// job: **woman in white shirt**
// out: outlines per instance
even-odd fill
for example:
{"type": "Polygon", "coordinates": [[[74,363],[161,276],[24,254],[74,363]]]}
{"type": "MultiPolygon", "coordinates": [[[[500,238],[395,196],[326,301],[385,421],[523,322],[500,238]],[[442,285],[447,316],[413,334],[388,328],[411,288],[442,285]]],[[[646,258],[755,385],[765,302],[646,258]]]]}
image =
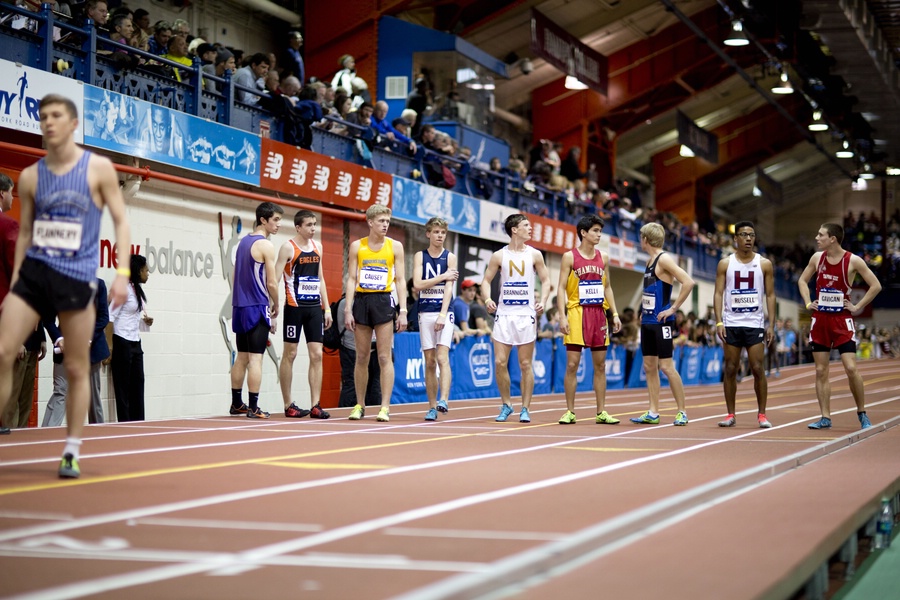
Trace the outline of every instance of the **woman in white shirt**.
{"type": "Polygon", "coordinates": [[[148,316],[146,297],[142,287],[148,280],[149,274],[146,258],[140,255],[132,255],[130,263],[130,284],[126,301],[122,306],[110,307],[110,320],[113,324],[113,343],[111,365],[116,402],[118,422],[144,420],[144,383],[143,352],[141,346],[140,331],[148,331],[154,320],[148,316]]]}

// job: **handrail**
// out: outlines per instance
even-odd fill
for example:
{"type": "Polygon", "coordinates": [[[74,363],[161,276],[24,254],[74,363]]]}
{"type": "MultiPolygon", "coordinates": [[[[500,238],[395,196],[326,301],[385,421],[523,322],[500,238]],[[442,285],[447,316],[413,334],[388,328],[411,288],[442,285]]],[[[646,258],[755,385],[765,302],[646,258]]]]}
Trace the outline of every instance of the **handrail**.
{"type": "MultiPolygon", "coordinates": [[[[144,181],[155,179],[203,190],[265,202],[269,202],[298,209],[304,209],[341,219],[358,220],[365,220],[365,214],[353,211],[349,209],[345,210],[336,209],[325,206],[318,206],[285,199],[278,196],[271,196],[247,190],[241,190],[216,184],[198,181],[194,179],[160,172],[152,171],[149,166],[135,167],[114,163],[113,165],[118,172],[139,176],[144,181]]],[[[43,157],[47,154],[46,150],[0,141],[0,151],[12,152],[18,154],[43,157]]]]}

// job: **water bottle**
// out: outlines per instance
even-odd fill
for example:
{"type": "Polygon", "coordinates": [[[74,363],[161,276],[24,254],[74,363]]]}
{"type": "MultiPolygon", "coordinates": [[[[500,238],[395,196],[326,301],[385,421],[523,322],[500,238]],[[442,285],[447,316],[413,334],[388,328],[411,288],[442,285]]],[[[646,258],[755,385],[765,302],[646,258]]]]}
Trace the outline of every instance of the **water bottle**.
{"type": "Polygon", "coordinates": [[[893,515],[889,499],[883,499],[883,502],[876,525],[875,544],[875,549],[886,549],[890,547],[891,543],[893,520],[893,515]]]}

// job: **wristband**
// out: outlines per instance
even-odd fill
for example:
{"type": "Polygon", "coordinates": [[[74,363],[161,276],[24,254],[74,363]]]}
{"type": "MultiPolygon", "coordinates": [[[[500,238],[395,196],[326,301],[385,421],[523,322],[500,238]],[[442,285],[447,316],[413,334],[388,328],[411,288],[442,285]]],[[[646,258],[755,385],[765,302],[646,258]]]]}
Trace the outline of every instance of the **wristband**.
{"type": "Polygon", "coordinates": [[[810,307],[812,303],[812,302],[810,302],[806,304],[806,308],[808,311],[810,307]]]}
{"type": "Polygon", "coordinates": [[[131,272],[130,268],[124,267],[120,267],[116,269],[116,273],[123,276],[127,277],[131,277],[131,272]]]}
{"type": "Polygon", "coordinates": [[[402,308],[398,310],[400,311],[398,312],[402,313],[406,313],[409,311],[405,308],[402,308]]]}
{"type": "Polygon", "coordinates": [[[615,311],[612,315],[613,318],[615,318],[619,316],[620,315],[616,312],[615,311]]]}
{"type": "Polygon", "coordinates": [[[437,315],[440,317],[442,317],[446,318],[447,314],[446,312],[441,312],[437,315]]]}
{"type": "Polygon", "coordinates": [[[722,322],[717,322],[716,325],[716,327],[720,326],[724,326],[724,323],[722,322]]]}

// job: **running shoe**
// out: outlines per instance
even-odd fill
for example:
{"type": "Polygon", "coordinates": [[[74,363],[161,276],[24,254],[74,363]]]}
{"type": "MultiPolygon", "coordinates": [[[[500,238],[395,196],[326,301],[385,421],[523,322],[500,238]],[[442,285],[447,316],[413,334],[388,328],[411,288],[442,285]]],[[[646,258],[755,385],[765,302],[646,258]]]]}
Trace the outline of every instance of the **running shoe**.
{"type": "Polygon", "coordinates": [[[446,401],[442,399],[441,399],[437,401],[437,410],[443,413],[446,413],[450,410],[446,401]]]}
{"type": "Polygon", "coordinates": [[[510,405],[503,403],[499,415],[495,420],[497,422],[505,422],[512,413],[514,409],[510,405]]]}
{"type": "Polygon", "coordinates": [[[522,407],[520,414],[519,421],[522,423],[530,423],[531,421],[529,411],[526,407],[522,407]]]}
{"type": "Polygon", "coordinates": [[[378,416],[377,414],[376,420],[380,422],[390,422],[389,409],[386,407],[382,407],[379,411],[378,416]]]}
{"type": "Polygon", "coordinates": [[[765,414],[760,413],[758,416],[758,424],[760,428],[768,429],[772,427],[772,425],[767,419],[765,414]]]}
{"type": "Polygon", "coordinates": [[[688,423],[688,417],[685,411],[679,411],[676,416],[674,423],[675,426],[686,426],[688,423]]]}
{"type": "Polygon", "coordinates": [[[80,478],[80,469],[78,461],[70,452],[63,455],[59,469],[58,474],[60,478],[80,478]]]}
{"type": "Polygon", "coordinates": [[[734,414],[728,414],[724,420],[718,423],[718,427],[734,427],[736,424],[736,419],[734,414]]]}
{"type": "Polygon", "coordinates": [[[365,415],[365,408],[357,403],[351,411],[349,415],[349,420],[358,420],[362,419],[365,415]]]}
{"type": "Polygon", "coordinates": [[[321,408],[319,404],[312,407],[309,414],[310,418],[321,419],[328,419],[331,415],[326,411],[321,408]]]}
{"type": "Polygon", "coordinates": [[[596,424],[608,424],[612,425],[619,424],[620,420],[611,416],[605,410],[600,413],[596,415],[596,419],[595,420],[596,424]]]}
{"type": "Polygon", "coordinates": [[[649,411],[647,411],[639,417],[635,418],[631,418],[630,421],[637,424],[659,424],[659,416],[651,417],[649,411]]]}
{"type": "Polygon", "coordinates": [[[310,414],[310,411],[298,407],[292,402],[284,411],[285,417],[294,418],[302,418],[310,414]]]}
{"type": "Polygon", "coordinates": [[[250,409],[249,408],[246,414],[247,418],[260,419],[268,419],[271,415],[267,412],[263,411],[258,407],[250,409]]]}
{"type": "Polygon", "coordinates": [[[826,418],[822,417],[821,419],[808,425],[808,428],[816,430],[823,429],[827,429],[832,427],[832,422],[830,418],[826,418]]]}
{"type": "Polygon", "coordinates": [[[229,411],[230,416],[237,416],[246,415],[249,409],[245,403],[243,403],[238,407],[233,406],[235,405],[231,405],[229,411]]]}
{"type": "Polygon", "coordinates": [[[559,424],[576,424],[576,416],[574,412],[567,410],[562,417],[558,421],[559,424]]]}
{"type": "Polygon", "coordinates": [[[0,435],[7,435],[11,433],[11,429],[6,427],[0,427],[0,435]]]}
{"type": "Polygon", "coordinates": [[[436,421],[438,417],[438,412],[436,408],[430,408],[427,412],[424,419],[426,421],[436,421]]]}
{"type": "Polygon", "coordinates": [[[871,422],[866,413],[857,414],[861,425],[861,429],[866,429],[872,426],[871,422]]]}

